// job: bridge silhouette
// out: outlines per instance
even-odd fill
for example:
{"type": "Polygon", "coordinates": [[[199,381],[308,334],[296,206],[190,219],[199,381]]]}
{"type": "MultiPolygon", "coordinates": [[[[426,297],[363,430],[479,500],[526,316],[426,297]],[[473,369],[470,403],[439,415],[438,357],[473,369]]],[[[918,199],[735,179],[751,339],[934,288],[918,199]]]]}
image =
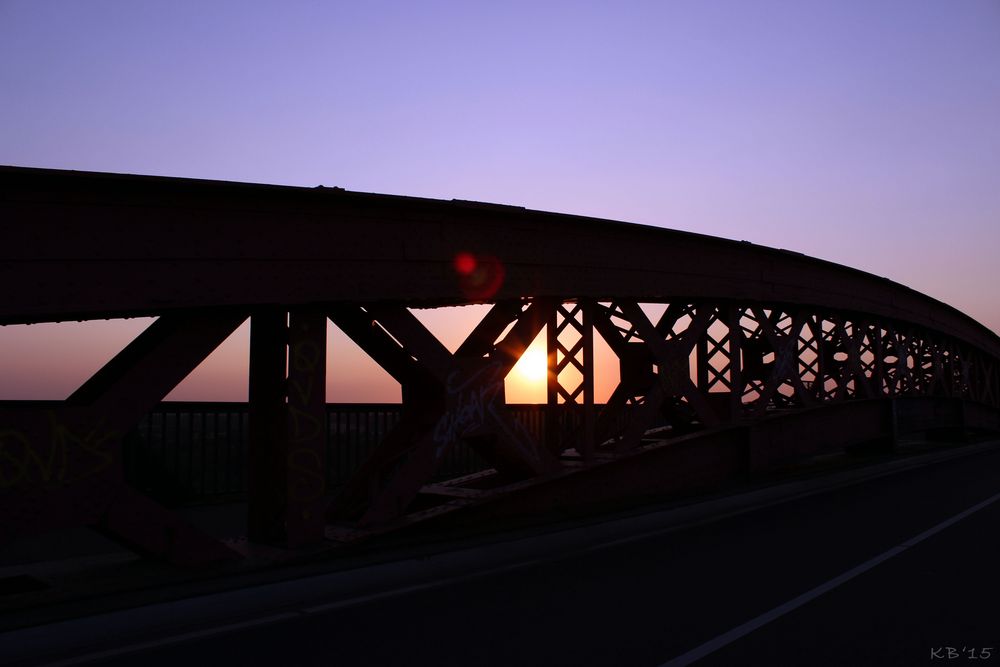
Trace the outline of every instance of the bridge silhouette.
{"type": "Polygon", "coordinates": [[[1000,337],[946,304],[872,274],[782,250],[671,230],[466,201],[444,201],[306,188],[7,167],[0,168],[0,268],[6,288],[0,307],[0,324],[156,316],[156,322],[60,403],[5,402],[0,408],[0,545],[39,532],[89,525],[141,554],[188,566],[243,557],[243,552],[196,529],[129,482],[124,471],[126,435],[248,317],[251,328],[247,433],[247,521],[249,542],[282,547],[287,553],[428,526],[697,493],[768,473],[820,454],[857,446],[891,447],[906,430],[1000,431],[1000,337]],[[333,322],[403,387],[399,419],[331,499],[325,484],[329,453],[325,388],[327,319],[333,322]],[[527,429],[506,404],[503,380],[544,327],[548,357],[547,401],[541,429],[527,429]],[[471,303],[491,304],[488,312],[453,354],[409,310],[471,303]],[[600,336],[619,360],[620,380],[605,405],[594,402],[594,343],[600,336]],[[482,469],[441,480],[442,461],[460,447],[476,453],[482,469]],[[644,304],[660,304],[662,315],[650,319],[644,304]]]}

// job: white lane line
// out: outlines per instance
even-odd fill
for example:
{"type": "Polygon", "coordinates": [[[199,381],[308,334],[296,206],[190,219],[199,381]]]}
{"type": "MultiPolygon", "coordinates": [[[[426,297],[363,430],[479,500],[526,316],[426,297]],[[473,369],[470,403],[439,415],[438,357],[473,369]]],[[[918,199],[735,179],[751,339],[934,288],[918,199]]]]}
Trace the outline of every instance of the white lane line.
{"type": "Polygon", "coordinates": [[[521,569],[548,562],[556,558],[543,558],[530,561],[520,562],[496,567],[481,571],[439,579],[433,581],[355,597],[335,602],[311,606],[241,622],[173,635],[159,639],[135,643],[111,649],[93,652],[51,662],[44,663],[39,667],[68,667],[87,664],[96,661],[211,637],[248,628],[269,625],[293,619],[308,617],[375,601],[384,600],[417,592],[441,588],[521,569]]]}
{"type": "Polygon", "coordinates": [[[732,629],[685,653],[664,663],[659,667],[684,667],[720,649],[833,589],[875,567],[881,563],[897,555],[980,510],[1000,500],[1000,493],[996,494],[873,558],[782,604],[747,622],[732,629]]]}
{"type": "Polygon", "coordinates": [[[194,631],[161,639],[132,644],[127,646],[95,652],[53,662],[44,663],[43,667],[66,667],[120,656],[139,651],[162,647],[186,641],[208,637],[224,633],[278,622],[294,618],[301,617],[299,613],[289,612],[226,625],[198,631],[194,631]]]}

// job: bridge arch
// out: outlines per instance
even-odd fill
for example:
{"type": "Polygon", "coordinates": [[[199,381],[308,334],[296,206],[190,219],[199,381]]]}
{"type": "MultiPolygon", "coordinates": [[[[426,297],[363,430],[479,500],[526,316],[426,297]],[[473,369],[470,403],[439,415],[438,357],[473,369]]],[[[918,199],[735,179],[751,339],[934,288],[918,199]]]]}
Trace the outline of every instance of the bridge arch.
{"type": "Polygon", "coordinates": [[[892,436],[901,410],[927,423],[1000,430],[1000,337],[954,308],[884,278],[784,250],[664,229],[466,201],[442,201],[348,192],[334,188],[304,188],[0,167],[0,274],[9,289],[0,305],[0,324],[140,316],[159,319],[57,408],[8,405],[0,410],[1,540],[60,525],[92,524],[141,550],[186,563],[232,556],[123,481],[120,437],[249,316],[250,320],[250,538],[296,547],[328,537],[346,540],[463,510],[472,513],[632,494],[713,483],[853,441],[892,436]],[[329,318],[403,386],[403,418],[332,504],[323,494],[321,476],[325,330],[329,318]],[[544,437],[528,434],[506,411],[502,380],[544,327],[548,334],[548,410],[544,437]],[[468,303],[491,303],[489,311],[454,354],[444,347],[410,310],[468,303]],[[433,473],[447,450],[459,444],[475,448],[493,467],[469,478],[432,484],[433,473]],[[594,337],[601,337],[619,359],[621,380],[605,406],[593,402],[594,337]],[[60,474],[29,462],[64,460],[60,474]],[[652,321],[640,305],[659,304],[663,314],[652,321]]]}

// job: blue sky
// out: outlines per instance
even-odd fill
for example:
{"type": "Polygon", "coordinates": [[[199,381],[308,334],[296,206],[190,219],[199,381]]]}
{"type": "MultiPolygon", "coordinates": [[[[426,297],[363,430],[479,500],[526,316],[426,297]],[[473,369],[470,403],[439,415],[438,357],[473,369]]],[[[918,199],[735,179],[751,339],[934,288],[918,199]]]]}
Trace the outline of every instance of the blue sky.
{"type": "MultiPolygon", "coordinates": [[[[337,185],[355,190],[489,201],[665,226],[782,247],[873,271],[951,304],[1000,331],[1000,120],[1000,4],[994,0],[848,2],[212,2],[0,0],[0,164],[136,173],[303,185],[337,185]]],[[[18,350],[17,334],[4,331],[3,349],[18,350]]]]}

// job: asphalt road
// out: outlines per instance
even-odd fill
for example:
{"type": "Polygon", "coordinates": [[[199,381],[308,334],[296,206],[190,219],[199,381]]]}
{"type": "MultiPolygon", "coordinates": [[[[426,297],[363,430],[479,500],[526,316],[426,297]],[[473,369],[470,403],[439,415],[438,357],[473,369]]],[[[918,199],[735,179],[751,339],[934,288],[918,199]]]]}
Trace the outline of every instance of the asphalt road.
{"type": "Polygon", "coordinates": [[[1000,452],[990,452],[909,470],[712,523],[602,549],[586,550],[556,561],[544,561],[482,578],[373,599],[330,611],[297,610],[286,617],[192,640],[177,641],[95,662],[101,665],[662,665],[708,643],[712,648],[696,665],[847,665],[1000,664],[1000,530],[1000,502],[989,504],[943,528],[939,525],[1000,493],[1000,452]],[[878,564],[772,619],[767,613],[878,557],[878,564]],[[763,616],[767,622],[729,642],[725,634],[763,616]],[[941,529],[900,550],[891,551],[936,526],[941,529]]]}

